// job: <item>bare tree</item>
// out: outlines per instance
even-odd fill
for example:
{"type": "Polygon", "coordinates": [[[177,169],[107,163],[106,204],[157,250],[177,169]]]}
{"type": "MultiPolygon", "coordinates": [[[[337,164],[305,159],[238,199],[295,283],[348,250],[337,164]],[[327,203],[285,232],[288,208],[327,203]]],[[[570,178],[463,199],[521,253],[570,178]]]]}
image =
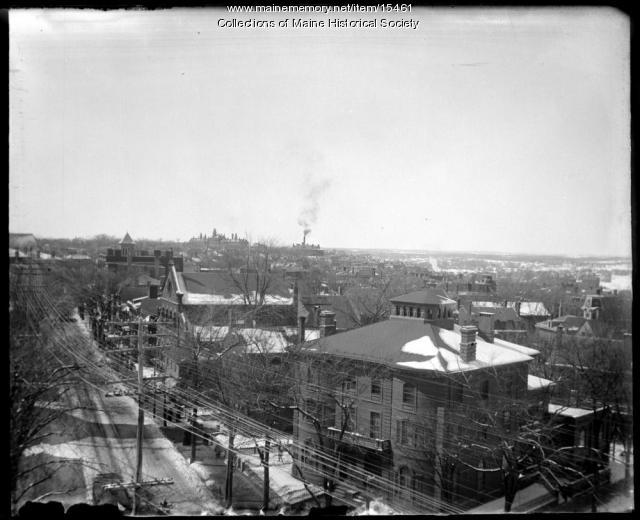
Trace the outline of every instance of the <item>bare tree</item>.
{"type": "MultiPolygon", "coordinates": [[[[428,441],[424,444],[425,460],[432,460],[437,473],[442,499],[450,504],[456,499],[456,479],[458,471],[469,470],[477,475],[497,475],[501,483],[505,512],[511,511],[517,492],[525,485],[539,479],[551,491],[568,495],[571,491],[569,482],[581,479],[594,488],[597,480],[588,476],[604,467],[605,461],[602,452],[594,448],[576,458],[575,446],[564,446],[558,442],[559,424],[556,417],[545,412],[547,407],[529,399],[526,392],[526,371],[516,371],[512,374],[524,380],[519,383],[508,373],[495,369],[473,374],[449,375],[451,382],[457,389],[456,403],[446,408],[445,425],[442,445],[438,448],[428,441]],[[565,456],[572,449],[574,456],[565,456]]],[[[417,424],[426,431],[425,440],[436,438],[439,433],[433,429],[434,420],[417,424]]]]}
{"type": "MultiPolygon", "coordinates": [[[[294,428],[305,428],[311,437],[304,441],[309,446],[294,454],[297,475],[304,479],[305,472],[320,474],[326,494],[326,506],[331,505],[332,492],[338,488],[340,482],[355,478],[343,469],[343,465],[348,463],[347,445],[354,445],[346,440],[347,436],[361,436],[355,431],[354,419],[358,401],[370,389],[357,384],[357,377],[365,373],[372,377],[385,377],[387,370],[383,367],[371,368],[370,364],[354,367],[353,361],[339,358],[320,358],[301,349],[295,352],[295,374],[296,384],[291,395],[292,404],[287,407],[296,412],[294,428]],[[327,454],[328,458],[316,456],[316,452],[327,454]],[[328,460],[336,461],[333,465],[328,460]]],[[[273,407],[283,407],[272,402],[273,407]]],[[[298,438],[305,436],[299,432],[298,438]]]]}
{"type": "Polygon", "coordinates": [[[10,427],[9,458],[10,488],[12,507],[16,507],[22,498],[34,488],[49,479],[66,464],[77,464],[78,461],[66,459],[35,459],[25,456],[29,449],[41,443],[54,432],[53,425],[74,407],[64,399],[76,381],[75,375],[81,370],[72,360],[65,359],[64,354],[57,349],[47,328],[39,326],[36,314],[17,303],[10,313],[10,380],[9,395],[11,408],[9,414],[10,427]]]}

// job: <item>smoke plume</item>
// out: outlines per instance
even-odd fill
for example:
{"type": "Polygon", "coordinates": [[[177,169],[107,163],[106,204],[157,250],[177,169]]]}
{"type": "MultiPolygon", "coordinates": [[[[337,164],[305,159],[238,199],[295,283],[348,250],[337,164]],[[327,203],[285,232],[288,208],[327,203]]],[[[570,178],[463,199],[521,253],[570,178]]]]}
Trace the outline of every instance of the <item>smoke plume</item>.
{"type": "Polygon", "coordinates": [[[321,179],[319,180],[311,180],[308,184],[308,188],[305,195],[305,200],[303,208],[298,219],[298,223],[304,230],[304,235],[305,237],[311,232],[312,228],[316,223],[320,206],[320,200],[325,191],[327,191],[331,184],[329,179],[321,179]]]}

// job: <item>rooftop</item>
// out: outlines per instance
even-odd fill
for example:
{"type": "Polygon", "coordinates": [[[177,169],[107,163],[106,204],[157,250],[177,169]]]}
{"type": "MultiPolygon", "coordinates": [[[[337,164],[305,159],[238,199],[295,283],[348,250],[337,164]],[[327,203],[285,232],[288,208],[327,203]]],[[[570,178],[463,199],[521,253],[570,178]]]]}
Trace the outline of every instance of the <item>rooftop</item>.
{"type": "Polygon", "coordinates": [[[444,372],[457,372],[530,361],[538,351],[496,338],[493,343],[486,342],[478,335],[476,341],[476,360],[466,363],[460,357],[460,336],[458,332],[442,329],[421,321],[401,320],[388,320],[346,332],[335,334],[307,344],[309,350],[380,363],[399,368],[444,372]]]}
{"type": "MultiPolygon", "coordinates": [[[[209,272],[199,272],[191,273],[177,272],[178,286],[184,294],[183,303],[194,305],[223,305],[228,304],[235,305],[244,303],[243,288],[247,289],[253,297],[255,296],[256,284],[255,276],[247,276],[240,273],[232,275],[225,271],[213,271],[209,272]]],[[[292,305],[291,293],[287,282],[278,277],[273,277],[269,282],[269,288],[265,297],[265,304],[278,305],[292,305]]]]}
{"type": "Polygon", "coordinates": [[[132,239],[128,232],[127,232],[122,240],[121,239],[120,245],[134,245],[135,243],[132,239]]]}
{"type": "Polygon", "coordinates": [[[423,304],[430,304],[434,305],[445,304],[455,304],[456,302],[448,297],[443,289],[439,288],[429,288],[409,293],[392,298],[389,300],[393,303],[423,304]]]}
{"type": "Polygon", "coordinates": [[[589,409],[585,409],[554,404],[549,403],[548,408],[549,414],[552,414],[565,417],[578,418],[590,415],[594,413],[594,411],[589,409]]]}

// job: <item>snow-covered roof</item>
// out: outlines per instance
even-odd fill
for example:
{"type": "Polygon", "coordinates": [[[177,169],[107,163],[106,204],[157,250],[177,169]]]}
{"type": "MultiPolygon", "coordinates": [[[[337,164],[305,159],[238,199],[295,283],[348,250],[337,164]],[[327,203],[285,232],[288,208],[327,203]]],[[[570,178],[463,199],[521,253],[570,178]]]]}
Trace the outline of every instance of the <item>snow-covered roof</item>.
{"type": "MultiPolygon", "coordinates": [[[[305,336],[304,341],[310,341],[314,340],[319,339],[320,335],[319,329],[305,328],[305,336]]],[[[284,333],[290,336],[297,336],[298,332],[298,327],[283,327],[284,333]]]]}
{"type": "Polygon", "coordinates": [[[417,361],[398,361],[397,365],[416,369],[442,371],[458,371],[516,363],[531,360],[531,356],[512,348],[505,347],[495,341],[491,343],[484,341],[480,336],[476,336],[476,357],[474,361],[464,362],[459,355],[460,347],[460,334],[444,329],[437,329],[438,337],[450,348],[442,348],[435,345],[430,336],[427,335],[405,344],[401,349],[402,352],[424,356],[429,359],[417,361]]]}
{"type": "MultiPolygon", "coordinates": [[[[543,302],[526,301],[522,301],[520,304],[520,316],[550,316],[550,314],[546,308],[543,302]]],[[[516,308],[516,302],[508,302],[507,306],[511,307],[516,308]]]]}
{"type": "Polygon", "coordinates": [[[200,338],[200,340],[207,342],[216,341],[220,341],[226,337],[229,333],[230,328],[227,326],[203,326],[195,325],[193,328],[195,335],[200,338]]]}
{"type": "Polygon", "coordinates": [[[284,331],[255,328],[231,328],[227,326],[199,326],[195,325],[194,330],[195,334],[203,341],[222,341],[232,332],[238,335],[243,339],[249,353],[273,353],[284,352],[291,343],[286,339],[284,331]]]}
{"type": "Polygon", "coordinates": [[[253,328],[242,328],[235,331],[243,338],[247,345],[247,351],[253,353],[273,353],[284,352],[289,344],[282,332],[270,330],[253,328]]]}
{"type": "Polygon", "coordinates": [[[341,333],[328,336],[305,346],[310,351],[320,352],[350,358],[361,359],[396,367],[443,372],[454,372],[472,370],[501,365],[531,361],[538,351],[499,339],[488,342],[478,335],[476,339],[476,359],[465,364],[460,356],[460,332],[440,328],[418,320],[388,320],[341,333]]]}
{"type": "Polygon", "coordinates": [[[503,306],[501,303],[490,301],[472,301],[471,304],[475,307],[484,307],[495,308],[499,308],[503,306]]]}
{"type": "MultiPolygon", "coordinates": [[[[200,305],[245,305],[245,300],[242,294],[231,294],[227,295],[215,294],[209,294],[186,292],[183,298],[183,304],[200,305]]],[[[286,297],[266,295],[264,299],[264,304],[269,305],[293,305],[293,297],[286,297]]]]}
{"type": "Polygon", "coordinates": [[[549,413],[554,414],[561,416],[574,418],[578,418],[586,416],[593,414],[593,410],[566,406],[555,404],[550,403],[548,406],[549,413]]]}
{"type": "Polygon", "coordinates": [[[527,382],[527,387],[528,391],[539,390],[537,389],[547,388],[556,384],[554,382],[540,377],[529,374],[527,382]]]}

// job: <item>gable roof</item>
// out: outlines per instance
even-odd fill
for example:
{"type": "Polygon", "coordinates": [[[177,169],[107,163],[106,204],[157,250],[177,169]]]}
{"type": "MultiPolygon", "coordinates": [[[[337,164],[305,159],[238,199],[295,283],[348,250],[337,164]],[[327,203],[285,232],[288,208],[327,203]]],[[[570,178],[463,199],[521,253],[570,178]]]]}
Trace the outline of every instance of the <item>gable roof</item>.
{"type": "MultiPolygon", "coordinates": [[[[536,316],[547,317],[551,315],[546,308],[543,302],[529,301],[521,301],[520,304],[520,316],[536,316]]],[[[516,308],[517,301],[511,301],[506,303],[508,307],[516,308]]]]}
{"type": "Polygon", "coordinates": [[[124,237],[120,242],[119,244],[122,245],[134,245],[135,243],[132,239],[128,232],[127,231],[124,237]]]}
{"type": "Polygon", "coordinates": [[[505,322],[510,321],[517,322],[521,321],[515,310],[511,307],[505,307],[499,304],[492,302],[471,302],[471,309],[472,313],[491,313],[495,321],[501,321],[505,322]]]}
{"type": "Polygon", "coordinates": [[[455,304],[456,302],[448,297],[444,290],[440,288],[428,288],[422,290],[413,292],[390,298],[391,303],[425,304],[430,304],[434,305],[445,304],[455,304]]]}
{"type": "Polygon", "coordinates": [[[346,295],[306,295],[300,297],[300,306],[298,316],[304,316],[307,320],[307,326],[318,326],[316,313],[314,311],[314,307],[318,307],[318,310],[331,310],[335,312],[336,329],[341,330],[351,329],[359,324],[355,319],[359,319],[360,314],[358,308],[350,298],[346,295]]]}
{"type": "Polygon", "coordinates": [[[460,358],[460,333],[436,327],[430,324],[419,321],[390,319],[353,330],[328,336],[307,344],[306,349],[312,352],[320,352],[344,357],[369,361],[393,367],[442,372],[457,372],[530,361],[538,351],[498,339],[491,343],[485,341],[478,335],[476,339],[476,360],[466,363],[460,358]]]}
{"type": "MultiPolygon", "coordinates": [[[[244,280],[242,274],[234,275],[239,282],[240,286],[235,282],[231,274],[226,271],[196,272],[192,273],[176,272],[172,269],[171,277],[176,279],[178,289],[183,292],[183,303],[187,305],[240,305],[244,303],[241,287],[246,284],[247,289],[252,292],[256,290],[256,281],[254,276],[249,275],[244,280]]],[[[291,305],[293,302],[287,281],[275,275],[270,281],[269,288],[265,297],[265,304],[278,305],[291,305]]]]}
{"type": "Polygon", "coordinates": [[[9,247],[16,249],[27,247],[37,246],[37,240],[33,234],[27,233],[9,233],[9,247]]]}

